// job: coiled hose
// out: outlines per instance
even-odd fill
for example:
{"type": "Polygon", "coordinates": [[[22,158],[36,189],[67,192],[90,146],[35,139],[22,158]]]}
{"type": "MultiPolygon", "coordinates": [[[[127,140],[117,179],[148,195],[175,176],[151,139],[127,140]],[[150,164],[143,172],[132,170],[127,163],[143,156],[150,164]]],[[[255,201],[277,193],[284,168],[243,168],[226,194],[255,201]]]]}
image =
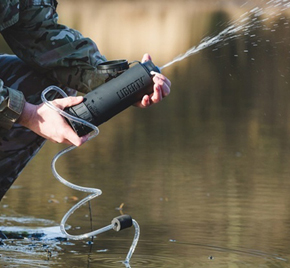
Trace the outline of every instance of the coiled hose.
{"type": "MultiPolygon", "coordinates": [[[[118,231],[131,226],[134,225],[135,231],[134,239],[124,262],[125,264],[129,264],[129,262],[133,254],[138,242],[140,233],[140,229],[138,223],[128,215],[124,215],[114,218],[110,224],[102,228],[86,233],[78,235],[72,235],[67,232],[65,228],[66,223],[70,216],[80,207],[91,200],[102,194],[101,189],[80,186],[69,182],[59,175],[57,171],[55,166],[58,159],[63,155],[67,153],[76,148],[76,146],[72,145],[57,153],[54,157],[52,161],[51,166],[52,172],[56,179],[66,186],[79,191],[85,192],[90,194],[73,206],[63,217],[60,224],[60,228],[62,233],[69,239],[77,240],[81,240],[98,235],[102,233],[114,229],[112,230],[118,231]]],[[[55,106],[51,102],[46,99],[46,94],[50,91],[57,91],[62,97],[67,97],[67,94],[63,90],[58,87],[54,86],[49,86],[42,92],[41,97],[42,100],[47,106],[56,111],[61,115],[69,120],[75,121],[75,122],[83,124],[91,128],[92,130],[88,139],[91,140],[99,134],[99,130],[98,127],[80,118],[75,117],[69,114],[55,106]]]]}

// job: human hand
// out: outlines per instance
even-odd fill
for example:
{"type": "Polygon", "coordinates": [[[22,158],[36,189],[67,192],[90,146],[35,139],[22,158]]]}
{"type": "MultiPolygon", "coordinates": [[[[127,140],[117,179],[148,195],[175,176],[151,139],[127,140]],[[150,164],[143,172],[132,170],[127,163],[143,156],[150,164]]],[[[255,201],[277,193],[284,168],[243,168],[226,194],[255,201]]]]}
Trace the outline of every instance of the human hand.
{"type": "MultiPolygon", "coordinates": [[[[88,140],[89,135],[84,136],[80,137],[76,134],[67,122],[59,113],[50,108],[46,105],[44,103],[39,105],[34,105],[26,102],[22,113],[19,119],[18,118],[18,123],[28,128],[37,134],[53,142],[58,143],[64,143],[72,145],[79,146],[88,140]]],[[[60,109],[62,109],[81,103],[83,101],[83,97],[79,96],[80,97],[69,97],[58,99],[53,100],[51,103],[60,109]]]]}
{"type": "MultiPolygon", "coordinates": [[[[164,76],[165,75],[159,73],[155,73],[153,79],[154,84],[153,89],[153,93],[149,95],[144,95],[141,101],[135,103],[135,106],[142,108],[144,108],[156,103],[160,102],[162,99],[170,94],[170,90],[171,84],[170,80],[164,76]]],[[[151,60],[151,56],[149,54],[145,54],[143,57],[142,62],[147,62],[145,61],[151,60]]]]}

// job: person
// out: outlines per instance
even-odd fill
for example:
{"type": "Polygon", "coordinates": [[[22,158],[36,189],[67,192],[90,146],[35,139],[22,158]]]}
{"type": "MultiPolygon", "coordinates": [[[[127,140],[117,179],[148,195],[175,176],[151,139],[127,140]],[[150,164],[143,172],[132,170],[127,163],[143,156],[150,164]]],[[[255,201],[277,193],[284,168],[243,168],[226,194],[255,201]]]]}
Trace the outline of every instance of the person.
{"type": "MultiPolygon", "coordinates": [[[[76,92],[86,93],[105,82],[107,76],[97,73],[97,65],[107,60],[105,56],[101,54],[97,46],[91,39],[83,37],[81,33],[64,25],[58,24],[57,0],[0,0],[0,32],[15,55],[0,55],[0,199],[1,200],[23,169],[41,148],[46,140],[59,143],[73,144],[78,147],[88,140],[88,135],[80,137],[75,133],[62,116],[41,102],[41,93],[47,86],[54,85],[61,87],[70,96],[65,98],[58,98],[57,93],[49,93],[47,97],[54,105],[61,109],[78,104],[83,100],[83,96],[76,96],[76,92]]],[[[159,102],[170,93],[171,81],[162,74],[155,74],[153,78],[154,84],[152,94],[143,96],[142,100],[134,105],[143,108],[159,102]]],[[[142,61],[151,60],[150,54],[144,54],[142,61]]]]}

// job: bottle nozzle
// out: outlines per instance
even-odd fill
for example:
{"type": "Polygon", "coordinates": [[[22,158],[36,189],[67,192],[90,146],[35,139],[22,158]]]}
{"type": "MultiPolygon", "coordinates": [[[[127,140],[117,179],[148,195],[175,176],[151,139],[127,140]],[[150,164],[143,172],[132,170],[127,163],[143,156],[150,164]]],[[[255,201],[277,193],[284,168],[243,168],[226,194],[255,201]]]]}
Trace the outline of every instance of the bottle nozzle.
{"type": "Polygon", "coordinates": [[[146,70],[147,70],[150,75],[152,71],[154,72],[161,73],[161,72],[160,68],[155,65],[154,65],[152,61],[148,61],[143,63],[142,64],[146,70]]]}

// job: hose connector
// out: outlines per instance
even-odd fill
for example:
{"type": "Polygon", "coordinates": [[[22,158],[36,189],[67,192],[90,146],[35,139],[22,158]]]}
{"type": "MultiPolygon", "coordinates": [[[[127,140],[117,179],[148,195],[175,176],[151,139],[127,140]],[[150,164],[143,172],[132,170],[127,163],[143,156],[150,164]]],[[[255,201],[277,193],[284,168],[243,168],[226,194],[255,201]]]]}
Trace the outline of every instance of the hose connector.
{"type": "Polygon", "coordinates": [[[131,216],[127,215],[122,215],[117,217],[112,220],[113,229],[118,232],[118,231],[131,227],[133,223],[132,224],[132,220],[131,216]]]}

